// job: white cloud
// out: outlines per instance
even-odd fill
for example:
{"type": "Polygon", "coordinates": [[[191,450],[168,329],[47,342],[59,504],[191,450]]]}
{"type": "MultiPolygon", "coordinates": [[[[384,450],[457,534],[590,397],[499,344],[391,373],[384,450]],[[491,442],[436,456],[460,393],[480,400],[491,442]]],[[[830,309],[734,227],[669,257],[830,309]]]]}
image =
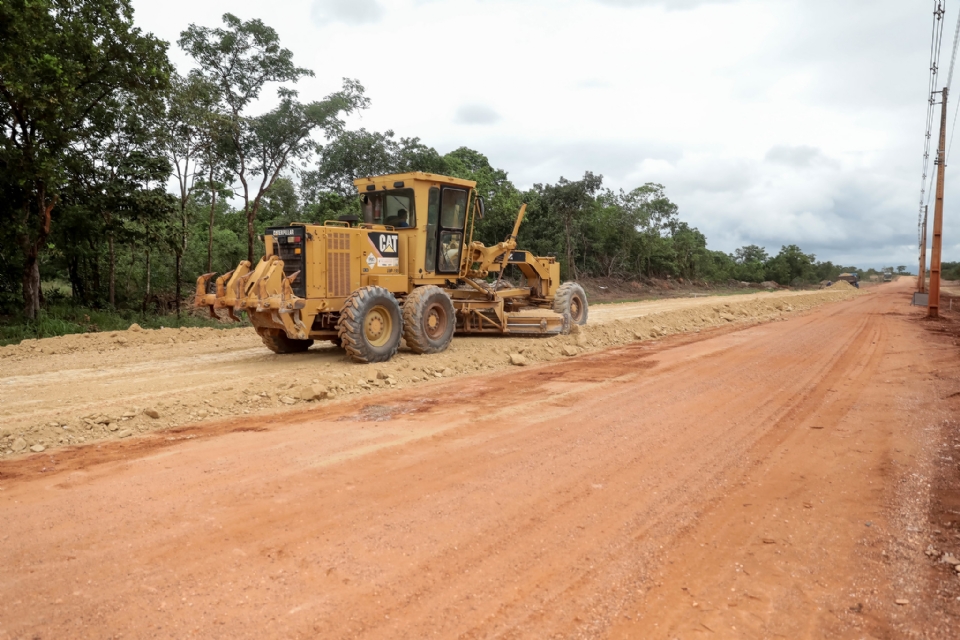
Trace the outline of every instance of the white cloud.
{"type": "Polygon", "coordinates": [[[481,104],[466,104],[459,107],[455,114],[454,121],[459,124],[478,125],[491,125],[501,120],[501,116],[491,107],[481,104]]]}
{"type": "Polygon", "coordinates": [[[352,25],[360,25],[380,22],[384,9],[377,0],[314,0],[311,10],[311,17],[318,26],[325,26],[332,22],[341,22],[352,25]]]}
{"type": "Polygon", "coordinates": [[[797,169],[823,163],[836,164],[824,156],[820,149],[811,146],[803,145],[794,146],[784,145],[775,145],[768,150],[765,156],[766,161],[780,164],[797,169]]]}
{"type": "MultiPolygon", "coordinates": [[[[913,263],[929,50],[930,7],[896,0],[874,0],[867,11],[861,4],[831,0],[725,1],[669,0],[380,0],[332,1],[296,0],[270,5],[250,0],[170,1],[164,4],[134,0],[137,24],[173,43],[190,21],[215,27],[226,10],[246,19],[257,17],[276,28],[297,62],[318,74],[297,84],[303,99],[317,99],[337,89],[342,77],[358,78],[366,88],[373,107],[349,121],[350,126],[417,136],[443,153],[465,145],[484,153],[520,186],[582,176],[587,170],[603,174],[609,187],[630,189],[651,180],[663,183],[684,217],[707,234],[711,248],[729,251],[749,242],[772,248],[794,243],[826,260],[913,263]]],[[[951,194],[960,188],[960,172],[948,168],[944,260],[960,260],[960,225],[951,194]]]]}
{"type": "Polygon", "coordinates": [[[595,2],[617,7],[632,8],[648,7],[652,6],[661,7],[668,10],[690,10],[706,4],[719,4],[735,1],[733,0],[592,0],[595,2]]]}

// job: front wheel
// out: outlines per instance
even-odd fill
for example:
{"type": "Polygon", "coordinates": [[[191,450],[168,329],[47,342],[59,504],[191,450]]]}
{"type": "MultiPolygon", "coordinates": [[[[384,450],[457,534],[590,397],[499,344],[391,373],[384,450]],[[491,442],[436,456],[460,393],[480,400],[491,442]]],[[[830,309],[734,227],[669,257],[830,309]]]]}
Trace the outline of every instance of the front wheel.
{"type": "Polygon", "coordinates": [[[294,353],[306,351],[313,345],[314,341],[310,339],[305,340],[293,339],[289,338],[284,331],[277,329],[258,329],[258,332],[265,346],[275,353],[280,354],[294,353]]]}
{"type": "Polygon", "coordinates": [[[574,282],[567,282],[559,287],[554,299],[553,310],[557,313],[569,317],[571,324],[584,325],[587,323],[588,315],[588,305],[586,295],[581,285],[574,282]]]}
{"type": "Polygon", "coordinates": [[[412,351],[419,354],[432,354],[442,352],[449,346],[455,331],[455,309],[449,296],[437,286],[430,285],[416,288],[406,299],[403,306],[404,326],[404,339],[412,351]]]}
{"type": "Polygon", "coordinates": [[[356,290],[349,297],[340,313],[338,324],[338,333],[344,349],[353,360],[364,363],[384,362],[392,358],[398,350],[402,331],[402,321],[400,307],[395,297],[383,287],[375,286],[367,286],[356,290]]]}

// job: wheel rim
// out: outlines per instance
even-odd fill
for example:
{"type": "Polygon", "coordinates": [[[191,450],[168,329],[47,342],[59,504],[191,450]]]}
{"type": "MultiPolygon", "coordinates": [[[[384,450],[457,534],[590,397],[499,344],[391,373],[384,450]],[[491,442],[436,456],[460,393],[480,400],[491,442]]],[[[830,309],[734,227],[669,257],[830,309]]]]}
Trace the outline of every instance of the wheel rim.
{"type": "Polygon", "coordinates": [[[364,321],[364,335],[369,344],[375,347],[380,347],[384,345],[389,341],[393,328],[393,320],[388,310],[382,306],[376,306],[368,312],[364,321]]]}
{"type": "Polygon", "coordinates": [[[441,338],[446,330],[447,320],[447,313],[441,304],[435,303],[428,306],[424,315],[423,325],[424,331],[429,339],[434,340],[441,338]]]}
{"type": "Polygon", "coordinates": [[[573,321],[579,323],[582,318],[582,311],[583,309],[582,304],[578,296],[572,296],[570,304],[570,314],[573,321]]]}

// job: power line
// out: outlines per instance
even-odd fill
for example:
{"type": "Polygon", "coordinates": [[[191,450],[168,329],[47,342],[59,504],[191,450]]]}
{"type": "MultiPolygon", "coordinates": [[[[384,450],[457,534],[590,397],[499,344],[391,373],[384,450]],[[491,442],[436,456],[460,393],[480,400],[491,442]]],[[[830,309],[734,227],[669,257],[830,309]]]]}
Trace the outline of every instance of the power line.
{"type": "Polygon", "coordinates": [[[958,18],[954,34],[951,58],[946,86],[948,89],[948,94],[950,89],[957,56],[958,37],[960,37],[960,12],[958,12],[958,18]]]}
{"type": "MultiPolygon", "coordinates": [[[[958,50],[958,39],[960,39],[960,12],[958,12],[957,24],[955,30],[952,53],[947,85],[948,93],[951,86],[952,78],[958,50]]],[[[957,115],[960,110],[960,102],[957,102],[957,107],[955,111],[953,122],[951,129],[945,161],[949,158],[952,147],[953,134],[956,128],[957,115]]]]}
{"type": "Polygon", "coordinates": [[[918,217],[918,243],[919,245],[922,220],[922,214],[927,192],[927,172],[929,167],[930,147],[936,100],[935,95],[938,79],[939,63],[943,32],[943,19],[945,11],[944,0],[934,0],[933,20],[931,41],[930,64],[930,73],[928,89],[928,104],[926,121],[921,188],[918,217]]]}

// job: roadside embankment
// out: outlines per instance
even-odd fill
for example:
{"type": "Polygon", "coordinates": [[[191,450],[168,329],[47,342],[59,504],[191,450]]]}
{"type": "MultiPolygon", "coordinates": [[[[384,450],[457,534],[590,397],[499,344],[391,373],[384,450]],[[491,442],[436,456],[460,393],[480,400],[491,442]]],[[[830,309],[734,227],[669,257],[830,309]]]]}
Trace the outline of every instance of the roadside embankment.
{"type": "Polygon", "coordinates": [[[254,331],[204,328],[144,330],[135,326],[126,331],[75,335],[27,341],[0,349],[0,458],[61,447],[134,436],[156,430],[242,415],[252,416],[305,407],[317,410],[348,395],[366,394],[374,398],[380,389],[424,385],[424,395],[430,395],[429,383],[439,378],[491,372],[508,367],[531,365],[634,342],[731,325],[775,321],[823,304],[844,301],[867,293],[848,286],[819,291],[770,293],[593,306],[589,324],[567,335],[548,338],[456,337],[447,352],[423,357],[404,349],[389,363],[358,366],[332,345],[319,343],[306,353],[277,356],[264,348],[254,331]]]}

